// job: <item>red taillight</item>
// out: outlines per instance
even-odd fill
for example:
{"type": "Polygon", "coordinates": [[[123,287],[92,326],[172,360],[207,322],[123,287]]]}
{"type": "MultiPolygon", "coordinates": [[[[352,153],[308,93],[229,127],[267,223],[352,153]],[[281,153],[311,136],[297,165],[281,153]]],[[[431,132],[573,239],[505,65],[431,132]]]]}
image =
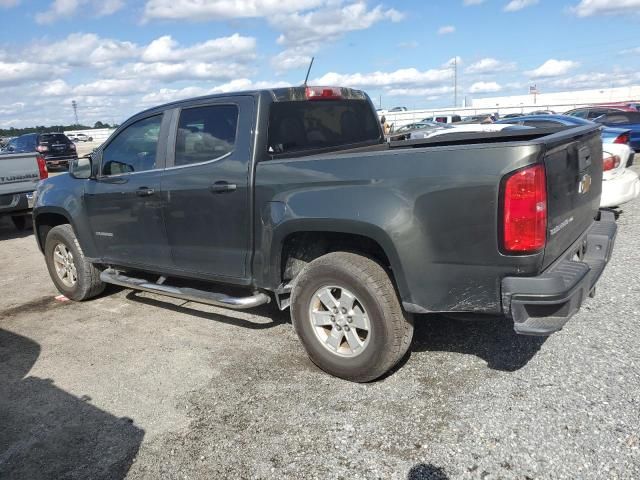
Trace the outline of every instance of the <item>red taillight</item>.
{"type": "Polygon", "coordinates": [[[544,165],[536,165],[517,171],[507,178],[503,188],[503,249],[510,253],[533,253],[542,250],[546,243],[547,208],[546,175],[544,165]]]}
{"type": "Polygon", "coordinates": [[[36,147],[36,151],[41,153],[46,152],[48,151],[48,147],[43,145],[39,145],[36,147]]]}
{"type": "Polygon", "coordinates": [[[342,98],[341,89],[337,87],[321,87],[307,86],[305,92],[307,100],[333,100],[342,98]]]}
{"type": "Polygon", "coordinates": [[[621,161],[620,157],[616,155],[612,155],[603,159],[603,171],[608,171],[618,167],[620,165],[621,161]]]}
{"type": "Polygon", "coordinates": [[[628,132],[623,134],[619,135],[614,141],[613,143],[620,144],[628,144],[630,139],[628,132]]]}
{"type": "Polygon", "coordinates": [[[44,179],[48,178],[48,171],[46,166],[46,162],[44,156],[40,155],[37,155],[37,162],[39,171],[40,179],[44,179]]]}

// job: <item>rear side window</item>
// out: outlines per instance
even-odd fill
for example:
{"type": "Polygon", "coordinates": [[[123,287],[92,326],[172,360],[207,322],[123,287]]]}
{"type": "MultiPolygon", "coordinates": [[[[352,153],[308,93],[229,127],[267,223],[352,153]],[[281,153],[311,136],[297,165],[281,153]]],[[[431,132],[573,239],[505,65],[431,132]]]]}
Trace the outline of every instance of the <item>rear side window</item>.
{"type": "Polygon", "coordinates": [[[320,101],[304,101],[276,102],[272,104],[270,110],[268,139],[268,153],[275,154],[316,149],[325,149],[366,142],[377,143],[381,136],[377,117],[372,110],[368,102],[361,100],[324,100],[320,101]]]}
{"type": "Polygon", "coordinates": [[[176,140],[175,157],[175,165],[179,166],[205,162],[217,159],[233,151],[235,145],[238,119],[238,107],[234,105],[210,105],[181,110],[176,140]]]}
{"type": "Polygon", "coordinates": [[[569,115],[580,118],[587,118],[588,110],[575,110],[567,113],[569,115]]]}

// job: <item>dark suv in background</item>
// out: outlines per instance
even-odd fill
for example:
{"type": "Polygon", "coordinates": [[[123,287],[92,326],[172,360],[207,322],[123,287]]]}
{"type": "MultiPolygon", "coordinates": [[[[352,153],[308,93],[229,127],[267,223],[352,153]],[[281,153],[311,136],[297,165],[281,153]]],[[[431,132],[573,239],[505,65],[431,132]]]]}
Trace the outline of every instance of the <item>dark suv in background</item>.
{"type": "Polygon", "coordinates": [[[14,138],[9,141],[5,150],[8,153],[13,153],[36,152],[43,155],[48,169],[51,170],[58,168],[67,169],[71,160],[77,159],[76,146],[64,133],[30,133],[14,138]]]}

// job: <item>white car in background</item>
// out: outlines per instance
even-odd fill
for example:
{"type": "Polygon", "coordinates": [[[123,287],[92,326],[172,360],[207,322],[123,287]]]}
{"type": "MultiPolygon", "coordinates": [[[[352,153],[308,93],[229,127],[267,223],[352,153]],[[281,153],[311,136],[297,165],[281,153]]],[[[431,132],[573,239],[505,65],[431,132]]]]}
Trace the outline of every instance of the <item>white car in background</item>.
{"type": "Polygon", "coordinates": [[[75,134],[68,134],[67,137],[74,142],[82,141],[83,142],[89,142],[93,141],[93,138],[83,133],[79,133],[75,134]]]}
{"type": "Polygon", "coordinates": [[[456,133],[489,132],[499,132],[506,129],[519,129],[528,130],[534,127],[519,126],[517,125],[491,123],[493,124],[481,124],[479,123],[475,124],[446,125],[443,129],[422,131],[420,130],[410,133],[410,140],[430,138],[442,135],[448,135],[456,133]]]}
{"type": "Polygon", "coordinates": [[[640,195],[640,179],[635,172],[625,167],[626,161],[634,152],[628,145],[622,144],[608,143],[603,145],[603,177],[601,201],[600,207],[616,207],[628,202],[636,198],[640,195]]]}

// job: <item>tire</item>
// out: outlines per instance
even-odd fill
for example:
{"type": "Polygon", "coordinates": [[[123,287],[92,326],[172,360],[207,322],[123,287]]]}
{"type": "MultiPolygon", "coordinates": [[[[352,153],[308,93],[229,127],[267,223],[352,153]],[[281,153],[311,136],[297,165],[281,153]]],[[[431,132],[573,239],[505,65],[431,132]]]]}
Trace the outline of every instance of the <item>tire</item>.
{"type": "Polygon", "coordinates": [[[11,219],[13,223],[15,228],[19,231],[24,231],[27,227],[27,216],[23,215],[15,215],[17,216],[12,216],[11,219]]]}
{"type": "Polygon", "coordinates": [[[105,285],[100,279],[100,270],[86,259],[76,237],[72,227],[68,223],[52,228],[47,234],[44,251],[47,267],[50,275],[58,290],[69,299],[76,301],[83,301],[94,297],[103,292],[105,285]],[[67,262],[60,269],[60,262],[66,258],[67,262]],[[66,271],[67,275],[59,273],[61,269],[66,271]],[[58,261],[54,260],[54,253],[58,261]],[[65,252],[71,255],[66,257],[65,252]]]}
{"type": "Polygon", "coordinates": [[[320,368],[330,374],[350,381],[365,382],[375,380],[387,372],[400,361],[409,348],[413,333],[413,318],[403,312],[396,292],[389,276],[382,266],[369,258],[350,252],[333,252],[316,259],[305,266],[296,279],[292,294],[291,311],[293,325],[311,360],[320,368]],[[327,304],[339,300],[332,308],[338,308],[338,313],[332,316],[327,304]],[[342,305],[349,309],[344,313],[342,305]],[[326,294],[331,293],[332,301],[326,294]]]}
{"type": "Polygon", "coordinates": [[[88,137],[87,141],[90,142],[94,141],[93,140],[93,138],[92,137],[88,137]]]}

